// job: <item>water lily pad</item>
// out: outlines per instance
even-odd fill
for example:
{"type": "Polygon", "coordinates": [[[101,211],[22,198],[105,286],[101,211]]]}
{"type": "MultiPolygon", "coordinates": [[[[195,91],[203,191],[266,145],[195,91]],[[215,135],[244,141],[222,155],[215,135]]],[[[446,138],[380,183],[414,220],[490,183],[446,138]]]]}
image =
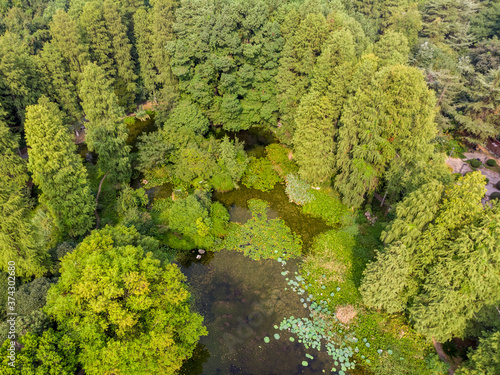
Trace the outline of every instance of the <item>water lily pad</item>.
{"type": "Polygon", "coordinates": [[[294,343],[295,339],[294,337],[290,337],[289,339],[292,343],[293,341],[294,343]]]}
{"type": "Polygon", "coordinates": [[[269,343],[270,342],[270,338],[266,336],[265,338],[264,336],[264,341],[265,343],[269,343]]]}
{"type": "Polygon", "coordinates": [[[280,339],[280,335],[277,333],[275,333],[274,336],[275,339],[278,340],[280,339]]]}
{"type": "Polygon", "coordinates": [[[302,365],[304,366],[308,366],[308,362],[306,361],[302,361],[302,365]]]}

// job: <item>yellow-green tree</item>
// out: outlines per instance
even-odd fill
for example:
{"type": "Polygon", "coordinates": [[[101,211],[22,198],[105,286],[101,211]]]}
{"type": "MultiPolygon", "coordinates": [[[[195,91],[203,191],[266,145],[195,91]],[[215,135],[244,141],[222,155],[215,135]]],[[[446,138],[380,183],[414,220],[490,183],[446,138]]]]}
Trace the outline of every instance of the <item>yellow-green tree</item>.
{"type": "Polygon", "coordinates": [[[106,373],[141,374],[173,374],[180,368],[184,360],[190,357],[201,335],[206,335],[206,329],[202,326],[203,317],[190,311],[190,295],[184,284],[185,277],[175,264],[163,264],[152,255],[160,252],[159,243],[152,238],[142,236],[133,228],[118,226],[92,232],[73,252],[62,259],[60,280],[48,292],[46,310],[60,325],[74,334],[82,349],[79,358],[87,374],[96,375],[106,373]]]}

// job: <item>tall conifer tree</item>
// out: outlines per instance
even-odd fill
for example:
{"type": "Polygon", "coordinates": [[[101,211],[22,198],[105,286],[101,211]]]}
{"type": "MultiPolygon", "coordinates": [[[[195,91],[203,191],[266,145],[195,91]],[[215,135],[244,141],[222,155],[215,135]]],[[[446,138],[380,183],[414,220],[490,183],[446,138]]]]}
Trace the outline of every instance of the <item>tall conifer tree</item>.
{"type": "Polygon", "coordinates": [[[92,227],[95,204],[93,196],[87,182],[87,172],[83,166],[81,158],[76,154],[76,147],[73,142],[62,119],[62,115],[56,104],[49,102],[45,99],[41,99],[38,105],[29,106],[27,110],[26,127],[27,142],[30,147],[28,168],[33,174],[33,180],[40,188],[42,192],[41,201],[47,205],[60,231],[75,236],[84,234],[92,227]]]}
{"type": "Polygon", "coordinates": [[[106,77],[104,70],[94,63],[89,63],[85,68],[82,78],[80,96],[87,120],[89,121],[86,125],[86,142],[90,150],[98,153],[98,165],[103,173],[108,173],[111,181],[117,183],[127,183],[131,173],[129,155],[130,146],[126,145],[128,130],[123,120],[124,114],[123,110],[118,104],[118,100],[113,91],[111,83],[106,77]]]}

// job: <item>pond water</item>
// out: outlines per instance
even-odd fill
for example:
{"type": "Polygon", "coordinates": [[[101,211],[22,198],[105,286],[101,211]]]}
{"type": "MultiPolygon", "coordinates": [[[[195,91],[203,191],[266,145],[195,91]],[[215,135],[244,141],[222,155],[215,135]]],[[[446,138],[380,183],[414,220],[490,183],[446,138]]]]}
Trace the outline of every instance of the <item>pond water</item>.
{"type": "MultiPolygon", "coordinates": [[[[184,364],[180,374],[189,375],[231,375],[235,374],[248,375],[270,375],[321,374],[323,369],[329,369],[332,365],[325,353],[320,353],[316,350],[305,350],[302,344],[290,341],[288,333],[274,329],[286,316],[306,317],[309,311],[303,307],[297,294],[290,290],[285,290],[286,284],[285,278],[280,274],[283,266],[279,262],[272,260],[254,261],[237,252],[231,251],[224,251],[208,255],[209,261],[194,262],[192,258],[182,267],[182,271],[186,274],[194,302],[195,310],[204,316],[204,322],[209,334],[201,338],[193,357],[184,364]],[[306,353],[314,356],[314,361],[305,357],[306,353]],[[271,339],[270,343],[263,342],[266,335],[271,339]],[[278,331],[281,337],[277,340],[273,337],[278,331]],[[308,361],[308,366],[301,365],[304,360],[308,361]]],[[[288,261],[286,268],[292,272],[297,270],[297,261],[288,261]]]]}

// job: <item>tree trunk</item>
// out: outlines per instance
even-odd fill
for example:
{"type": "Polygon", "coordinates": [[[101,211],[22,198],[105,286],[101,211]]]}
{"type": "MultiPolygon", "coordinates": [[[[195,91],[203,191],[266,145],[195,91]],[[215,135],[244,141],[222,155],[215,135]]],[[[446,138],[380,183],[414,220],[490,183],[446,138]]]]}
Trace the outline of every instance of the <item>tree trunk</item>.
{"type": "Polygon", "coordinates": [[[101,180],[99,185],[98,190],[96,197],[96,205],[95,209],[96,223],[96,229],[98,229],[99,228],[100,220],[99,216],[97,212],[97,208],[98,202],[99,197],[103,182],[107,176],[109,172],[109,171],[105,173],[105,174],[101,180]]]}
{"type": "Polygon", "coordinates": [[[442,344],[438,342],[432,336],[432,341],[436,351],[438,355],[441,360],[449,365],[448,371],[449,375],[453,375],[455,371],[453,368],[453,362],[451,358],[445,353],[442,347],[442,344]]]}

